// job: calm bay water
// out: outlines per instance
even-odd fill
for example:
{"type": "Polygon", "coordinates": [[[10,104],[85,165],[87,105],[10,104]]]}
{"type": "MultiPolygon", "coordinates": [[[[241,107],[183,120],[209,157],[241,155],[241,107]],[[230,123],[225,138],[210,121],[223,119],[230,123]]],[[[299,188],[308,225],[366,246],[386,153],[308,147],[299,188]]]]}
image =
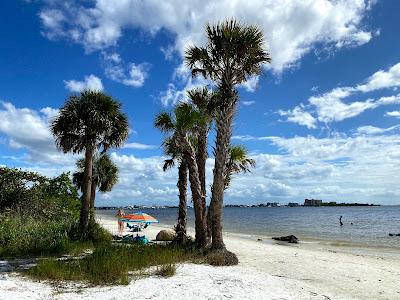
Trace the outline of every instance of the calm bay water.
{"type": "MultiPolygon", "coordinates": [[[[376,247],[400,248],[400,237],[389,237],[388,233],[400,233],[400,206],[381,206],[379,207],[289,207],[267,208],[224,208],[224,214],[223,219],[224,231],[257,238],[294,234],[304,241],[325,243],[334,245],[376,247]],[[344,226],[339,226],[339,218],[342,214],[344,226]]],[[[170,225],[176,224],[177,209],[168,209],[146,209],[140,210],[158,218],[161,224],[170,225]]],[[[98,210],[99,214],[111,216],[116,215],[114,210],[98,210]]],[[[194,218],[193,210],[189,208],[189,226],[193,227],[194,218]]],[[[124,211],[128,213],[137,211],[124,211]]]]}

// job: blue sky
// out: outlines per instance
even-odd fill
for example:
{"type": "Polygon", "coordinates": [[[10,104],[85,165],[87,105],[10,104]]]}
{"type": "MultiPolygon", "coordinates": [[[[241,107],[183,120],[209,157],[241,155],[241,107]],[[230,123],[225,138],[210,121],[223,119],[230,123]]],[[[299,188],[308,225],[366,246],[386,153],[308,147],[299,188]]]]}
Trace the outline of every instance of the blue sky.
{"type": "MultiPolygon", "coordinates": [[[[0,164],[31,169],[50,175],[74,170],[75,156],[62,154],[56,150],[47,125],[68,96],[85,88],[102,89],[123,103],[123,108],[130,118],[131,135],[124,148],[112,151],[112,157],[121,169],[121,180],[111,193],[99,195],[98,205],[141,204],[177,204],[176,171],[162,172],[161,135],[152,125],[155,114],[163,110],[170,110],[175,103],[185,99],[185,90],[208,83],[200,78],[191,79],[182,59],[186,46],[205,43],[204,24],[232,17],[261,27],[274,63],[264,66],[262,76],[252,78],[240,88],[241,101],[235,122],[233,142],[245,145],[258,164],[253,173],[236,176],[226,196],[226,203],[302,202],[304,198],[311,197],[334,201],[351,201],[400,204],[400,125],[400,49],[398,12],[400,8],[399,1],[330,1],[326,0],[248,1],[150,1],[93,1],[23,0],[0,2],[0,16],[3,24],[0,28],[0,164]]],[[[208,173],[211,180],[213,161],[211,157],[208,162],[208,173]]]]}

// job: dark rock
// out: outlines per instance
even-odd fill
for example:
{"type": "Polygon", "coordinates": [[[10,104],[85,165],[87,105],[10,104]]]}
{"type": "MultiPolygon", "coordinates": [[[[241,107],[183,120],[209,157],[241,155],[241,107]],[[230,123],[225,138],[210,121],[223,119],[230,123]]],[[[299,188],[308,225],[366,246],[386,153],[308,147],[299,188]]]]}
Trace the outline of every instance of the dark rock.
{"type": "Polygon", "coordinates": [[[260,238],[258,238],[257,241],[262,241],[262,239],[260,238]]]}
{"type": "Polygon", "coordinates": [[[289,243],[298,243],[298,239],[297,237],[293,235],[288,235],[290,236],[274,237],[272,239],[280,241],[285,241],[289,243]]]}
{"type": "Polygon", "coordinates": [[[394,237],[395,236],[400,237],[400,233],[394,234],[396,233],[389,233],[389,236],[394,237]]]}
{"type": "Polygon", "coordinates": [[[389,233],[389,237],[390,235],[391,237],[395,235],[393,233],[389,233]]]}

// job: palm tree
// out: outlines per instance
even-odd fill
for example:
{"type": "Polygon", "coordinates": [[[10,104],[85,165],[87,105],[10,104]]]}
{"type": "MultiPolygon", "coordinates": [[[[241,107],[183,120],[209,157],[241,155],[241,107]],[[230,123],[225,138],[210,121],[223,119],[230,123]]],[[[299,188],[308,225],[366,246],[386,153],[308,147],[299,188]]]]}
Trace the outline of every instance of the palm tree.
{"type": "MultiPolygon", "coordinates": [[[[92,178],[90,204],[90,222],[94,222],[94,206],[97,188],[101,192],[105,193],[111,191],[113,187],[118,181],[118,168],[115,164],[111,159],[109,155],[105,153],[96,153],[93,158],[92,178]]],[[[82,190],[82,186],[84,175],[84,169],[85,163],[84,159],[79,159],[76,164],[78,169],[78,171],[73,174],[73,182],[78,188],[82,190]]]]}
{"type": "MultiPolygon", "coordinates": [[[[202,202],[201,204],[204,216],[206,216],[206,161],[208,157],[208,137],[214,115],[215,106],[214,108],[216,94],[211,91],[210,92],[206,86],[202,88],[198,88],[188,91],[188,96],[191,101],[191,103],[194,107],[204,118],[204,122],[198,125],[196,129],[196,147],[197,145],[196,158],[198,167],[202,193],[202,202]]],[[[208,227],[207,230],[207,236],[209,237],[211,234],[208,227]]]]}
{"type": "Polygon", "coordinates": [[[174,144],[170,139],[166,139],[163,144],[165,154],[170,155],[169,159],[164,160],[163,170],[164,172],[171,168],[175,166],[175,161],[178,161],[178,180],[177,185],[179,192],[179,202],[177,224],[175,227],[175,230],[177,235],[176,240],[177,244],[182,244],[185,242],[187,234],[186,227],[187,229],[187,195],[188,173],[188,167],[183,154],[178,151],[180,150],[172,146],[174,144]]]}
{"type": "Polygon", "coordinates": [[[232,175],[240,173],[244,173],[251,172],[250,168],[254,168],[256,164],[255,160],[248,157],[248,151],[244,146],[240,145],[231,146],[229,152],[229,158],[227,167],[227,171],[225,175],[225,189],[227,189],[231,183],[232,175]]]}
{"type": "Polygon", "coordinates": [[[93,162],[93,153],[103,145],[105,151],[110,147],[119,147],[126,139],[128,135],[128,121],[127,117],[121,110],[121,104],[108,95],[98,91],[84,91],[80,94],[69,97],[65,104],[61,109],[59,115],[52,121],[51,126],[52,133],[55,137],[57,147],[65,153],[69,152],[76,153],[85,152],[85,161],[83,182],[82,185],[83,198],[80,216],[80,228],[83,236],[86,237],[88,232],[93,162]]]}
{"type": "Polygon", "coordinates": [[[195,214],[195,220],[196,244],[200,248],[206,245],[206,236],[205,227],[206,229],[205,217],[202,210],[201,203],[202,199],[201,186],[196,158],[196,152],[194,147],[192,134],[197,125],[204,121],[201,115],[189,104],[185,103],[180,103],[175,109],[173,115],[165,112],[159,114],[156,117],[154,125],[163,132],[169,134],[169,139],[172,147],[178,149],[183,155],[188,167],[189,173],[189,179],[195,214]]]}
{"type": "Polygon", "coordinates": [[[215,117],[217,133],[216,139],[214,175],[210,208],[212,223],[212,248],[217,249],[225,249],[222,234],[222,212],[226,170],[229,158],[229,151],[233,120],[237,106],[238,98],[236,86],[244,82],[251,76],[260,74],[262,64],[272,61],[269,54],[264,48],[264,39],[263,32],[256,26],[243,25],[232,19],[212,26],[206,25],[208,44],[204,47],[191,46],[187,49],[185,57],[186,63],[192,70],[192,75],[200,74],[204,77],[215,81],[220,95],[215,117]]]}

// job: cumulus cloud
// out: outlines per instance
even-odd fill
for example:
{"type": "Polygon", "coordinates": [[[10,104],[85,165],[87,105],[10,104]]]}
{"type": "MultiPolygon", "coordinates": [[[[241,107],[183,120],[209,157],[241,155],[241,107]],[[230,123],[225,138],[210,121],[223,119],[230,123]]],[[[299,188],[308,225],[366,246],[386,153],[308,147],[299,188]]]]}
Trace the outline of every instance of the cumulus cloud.
{"type": "Polygon", "coordinates": [[[385,70],[379,70],[365,80],[364,83],[353,86],[338,87],[320,95],[312,96],[308,99],[308,105],[301,104],[293,109],[285,111],[277,111],[282,116],[287,116],[287,121],[292,122],[312,128],[316,128],[309,125],[315,125],[317,121],[327,123],[343,121],[343,120],[357,116],[366,111],[385,105],[400,104],[400,94],[380,97],[379,99],[369,98],[361,101],[344,102],[350,97],[380,90],[400,87],[400,62],[385,70]]]}
{"type": "Polygon", "coordinates": [[[385,112],[387,113],[384,115],[392,117],[400,118],[400,111],[393,111],[389,112],[385,112]]]}
{"type": "Polygon", "coordinates": [[[22,149],[28,151],[23,159],[29,162],[39,164],[57,164],[55,165],[69,164],[70,157],[62,154],[58,152],[55,146],[54,139],[51,134],[49,127],[49,122],[59,111],[48,107],[38,111],[27,108],[17,108],[12,103],[6,102],[2,102],[2,107],[0,110],[0,117],[2,121],[0,123],[0,132],[6,139],[9,146],[14,149],[22,149]]]}
{"type": "MultiPolygon", "coordinates": [[[[187,91],[200,87],[211,86],[212,84],[211,82],[200,77],[193,78],[188,76],[185,80],[175,80],[175,83],[169,83],[167,89],[161,92],[159,96],[161,103],[164,107],[174,106],[179,102],[183,102],[188,101],[187,95],[187,91]]],[[[174,75],[180,78],[186,75],[179,74],[181,75],[174,75]]]]}
{"type": "Polygon", "coordinates": [[[200,2],[194,0],[182,2],[136,1],[126,1],[98,0],[84,6],[68,2],[51,2],[41,10],[40,15],[43,26],[43,34],[51,38],[60,37],[67,37],[75,42],[80,43],[89,51],[104,49],[115,46],[126,29],[140,29],[154,35],[162,30],[166,30],[174,34],[175,40],[172,45],[167,45],[162,49],[168,49],[167,56],[171,56],[174,50],[182,56],[186,47],[190,44],[201,44],[205,42],[204,25],[208,22],[214,23],[229,17],[234,17],[246,23],[258,24],[263,30],[269,43],[268,47],[273,57],[272,67],[274,71],[279,72],[286,68],[296,65],[302,57],[316,47],[328,47],[334,49],[365,44],[372,38],[373,32],[365,29],[364,18],[375,1],[363,0],[334,1],[324,0],[289,0],[284,1],[264,0],[245,1],[241,0],[233,1],[225,0],[216,2],[211,0],[200,2]]]}
{"type": "Polygon", "coordinates": [[[112,80],[123,84],[127,86],[130,86],[138,88],[143,86],[148,75],[149,70],[151,66],[150,64],[145,62],[140,64],[132,63],[125,64],[121,58],[120,55],[114,52],[109,54],[103,51],[103,58],[105,65],[105,74],[108,78],[112,80]]]}
{"type": "Polygon", "coordinates": [[[283,110],[279,110],[278,113],[280,116],[284,116],[287,117],[286,121],[296,123],[300,125],[303,125],[310,129],[313,129],[317,127],[316,124],[317,120],[308,112],[304,110],[304,108],[301,104],[300,106],[296,106],[294,109],[285,111],[283,110]]]}
{"type": "Polygon", "coordinates": [[[101,79],[92,74],[90,75],[85,77],[83,81],[71,80],[65,80],[64,82],[67,89],[72,92],[80,92],[84,90],[93,90],[102,91],[104,88],[101,79]]]}

